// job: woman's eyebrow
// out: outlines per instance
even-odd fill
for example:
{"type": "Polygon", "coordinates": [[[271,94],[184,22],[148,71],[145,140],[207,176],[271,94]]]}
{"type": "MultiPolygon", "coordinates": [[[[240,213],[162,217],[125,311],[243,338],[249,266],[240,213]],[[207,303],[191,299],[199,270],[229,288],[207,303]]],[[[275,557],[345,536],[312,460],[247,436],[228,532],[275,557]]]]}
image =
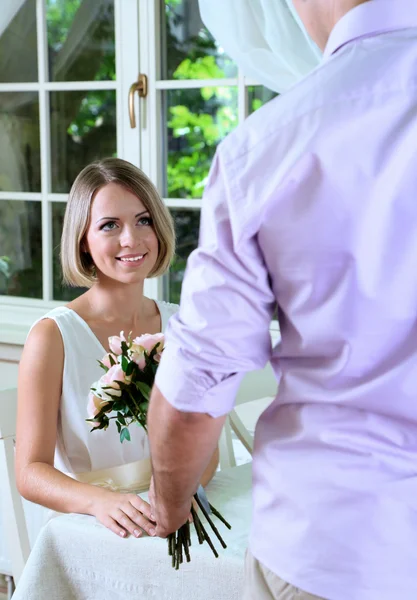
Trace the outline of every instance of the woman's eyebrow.
{"type": "MultiPolygon", "coordinates": [[[[109,220],[116,221],[121,220],[117,217],[103,217],[99,219],[95,222],[97,223],[103,220],[109,220]]],[[[135,219],[136,218],[146,213],[149,213],[148,209],[135,215],[135,219]]]]}

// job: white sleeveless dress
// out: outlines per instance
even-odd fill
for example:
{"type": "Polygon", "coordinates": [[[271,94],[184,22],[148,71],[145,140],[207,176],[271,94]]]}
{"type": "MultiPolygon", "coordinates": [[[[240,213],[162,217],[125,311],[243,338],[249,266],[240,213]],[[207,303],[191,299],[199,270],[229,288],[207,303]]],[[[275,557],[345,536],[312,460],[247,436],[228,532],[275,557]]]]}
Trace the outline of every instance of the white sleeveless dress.
{"type": "MultiPolygon", "coordinates": [[[[58,307],[45,315],[41,320],[46,318],[53,319],[60,330],[64,347],[64,366],[61,399],[58,418],[57,440],[55,453],[54,464],[57,469],[68,474],[79,474],[111,468],[141,460],[149,457],[149,449],[147,437],[143,429],[139,427],[130,427],[131,441],[121,443],[114,423],[106,430],[90,432],[91,426],[86,421],[89,390],[92,383],[98,380],[104,372],[96,362],[102,359],[106,351],[86,322],[74,311],[66,307],[58,307]]],[[[40,528],[45,521],[45,514],[49,510],[25,501],[25,510],[32,544],[40,528]]],[[[161,315],[162,331],[165,331],[169,319],[178,309],[178,305],[158,301],[156,303],[161,315]]],[[[120,335],[116,330],[113,335],[120,335]]]]}

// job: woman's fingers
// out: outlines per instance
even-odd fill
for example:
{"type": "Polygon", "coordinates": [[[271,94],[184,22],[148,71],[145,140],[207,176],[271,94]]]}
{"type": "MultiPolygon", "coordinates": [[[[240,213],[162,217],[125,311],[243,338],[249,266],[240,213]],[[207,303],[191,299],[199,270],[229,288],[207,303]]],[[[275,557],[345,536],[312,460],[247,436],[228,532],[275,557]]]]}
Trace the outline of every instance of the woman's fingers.
{"type": "MultiPolygon", "coordinates": [[[[124,507],[118,510],[114,516],[114,520],[124,529],[137,538],[141,536],[143,527],[142,528],[141,519],[137,515],[132,513],[128,514],[130,512],[128,507],[124,507]]],[[[141,518],[144,519],[144,517],[141,518]]]]}
{"type": "Polygon", "coordinates": [[[155,523],[149,520],[147,516],[130,503],[125,507],[123,509],[130,519],[145,531],[148,535],[153,536],[155,535],[155,523]]]}
{"type": "Polygon", "coordinates": [[[94,506],[94,510],[92,514],[104,525],[120,537],[126,537],[130,534],[137,538],[141,536],[144,530],[150,536],[155,536],[156,523],[151,520],[151,509],[149,504],[134,494],[127,494],[107,491],[103,490],[94,506]]]}
{"type": "Polygon", "coordinates": [[[119,523],[109,516],[103,523],[107,528],[120,537],[125,538],[128,534],[127,530],[122,527],[119,523]]]}
{"type": "Polygon", "coordinates": [[[150,504],[148,503],[138,496],[134,494],[129,494],[128,498],[130,503],[134,506],[136,510],[143,514],[148,520],[152,521],[152,514],[150,504]]]}

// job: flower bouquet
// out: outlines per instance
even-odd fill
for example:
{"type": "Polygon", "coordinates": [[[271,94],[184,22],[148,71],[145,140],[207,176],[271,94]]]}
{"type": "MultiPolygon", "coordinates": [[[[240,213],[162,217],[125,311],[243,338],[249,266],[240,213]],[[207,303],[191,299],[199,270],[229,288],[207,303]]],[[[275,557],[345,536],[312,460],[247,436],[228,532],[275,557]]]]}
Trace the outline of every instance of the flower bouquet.
{"type": "MultiPolygon", "coordinates": [[[[156,373],[164,347],[164,337],[162,333],[152,335],[146,334],[132,339],[130,334],[126,340],[123,332],[119,335],[108,338],[110,351],[99,363],[105,373],[100,379],[91,386],[87,413],[91,416],[86,420],[92,424],[91,433],[100,429],[107,430],[112,420],[114,420],[122,443],[130,440],[129,426],[135,424],[141,427],[147,432],[147,415],[150,395],[156,373]]],[[[184,559],[190,561],[190,548],[191,544],[190,525],[188,520],[178,531],[168,536],[168,550],[172,560],[172,564],[177,570],[184,559]]],[[[232,528],[219,512],[209,503],[201,485],[193,498],[224,549],[225,543],[211,518],[210,513],[217,517],[228,529],[232,528]]],[[[197,511],[192,505],[190,510],[199,543],[207,542],[217,558],[218,554],[197,511]]]]}

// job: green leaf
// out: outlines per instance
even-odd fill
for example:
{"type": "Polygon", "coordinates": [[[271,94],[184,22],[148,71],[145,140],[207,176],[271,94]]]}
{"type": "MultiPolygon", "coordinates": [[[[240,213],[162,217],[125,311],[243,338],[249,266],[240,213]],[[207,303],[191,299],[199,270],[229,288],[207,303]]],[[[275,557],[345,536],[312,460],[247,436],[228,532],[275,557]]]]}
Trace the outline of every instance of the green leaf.
{"type": "Polygon", "coordinates": [[[136,384],[137,389],[140,391],[146,400],[149,400],[150,395],[151,391],[151,387],[144,383],[145,382],[137,381],[136,384]]]}
{"type": "Polygon", "coordinates": [[[127,369],[128,369],[129,363],[128,359],[124,356],[122,356],[121,363],[122,368],[125,373],[126,373],[127,369]]]}
{"type": "Polygon", "coordinates": [[[120,437],[120,441],[122,444],[124,440],[131,441],[131,439],[129,431],[125,426],[122,430],[121,428],[120,437]]]}
{"type": "Polygon", "coordinates": [[[111,354],[109,354],[109,359],[111,366],[113,366],[118,363],[116,361],[111,354]]]}
{"type": "Polygon", "coordinates": [[[136,365],[135,364],[133,361],[129,362],[129,363],[125,372],[126,372],[126,376],[131,376],[134,370],[136,365]]]}
{"type": "Polygon", "coordinates": [[[106,372],[109,370],[107,366],[106,366],[100,361],[98,361],[99,364],[102,369],[106,372]]]}
{"type": "Polygon", "coordinates": [[[149,402],[147,401],[139,404],[139,407],[143,413],[147,414],[148,409],[149,405],[149,402]]]}
{"type": "Polygon", "coordinates": [[[118,420],[117,422],[116,420],[116,424],[119,435],[121,431],[121,425],[118,420]]]}
{"type": "Polygon", "coordinates": [[[118,420],[121,424],[126,425],[126,423],[124,415],[119,411],[117,414],[117,416],[118,420]]]}
{"type": "Polygon", "coordinates": [[[211,87],[205,87],[201,89],[201,94],[202,98],[206,101],[210,100],[213,97],[214,93],[214,89],[211,87]]]}

